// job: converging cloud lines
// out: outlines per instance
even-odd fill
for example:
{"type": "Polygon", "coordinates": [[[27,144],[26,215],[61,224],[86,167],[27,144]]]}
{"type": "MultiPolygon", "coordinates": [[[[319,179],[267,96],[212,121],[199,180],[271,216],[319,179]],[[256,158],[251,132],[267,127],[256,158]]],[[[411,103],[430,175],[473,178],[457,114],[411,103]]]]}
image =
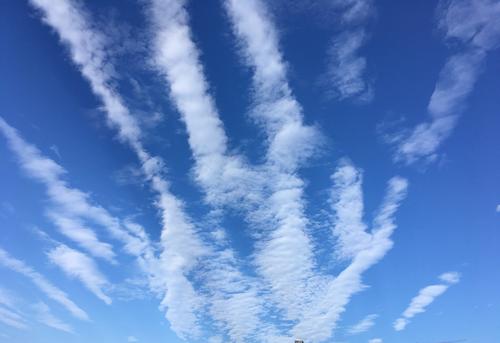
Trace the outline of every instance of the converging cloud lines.
{"type": "MultiPolygon", "coordinates": [[[[475,313],[495,314],[495,297],[488,293],[498,278],[493,271],[496,237],[491,208],[497,205],[494,161],[496,119],[487,118],[493,100],[478,94],[476,119],[456,137],[467,137],[466,144],[454,142],[450,163],[439,163],[439,171],[414,173],[407,166],[437,160],[445,141],[468,110],[468,99],[476,90],[482,71],[497,65],[490,57],[500,45],[499,5],[496,0],[438,0],[428,3],[388,3],[365,0],[288,1],[284,7],[264,0],[154,0],[89,2],[78,0],[31,0],[2,6],[9,46],[0,65],[6,81],[0,96],[0,217],[4,228],[0,237],[0,341],[85,341],[260,343],[386,342],[397,335],[401,341],[425,341],[432,328],[439,337],[466,337],[461,324],[463,304],[435,301],[449,290],[462,291],[464,304],[478,303],[475,313]],[[412,99],[422,98],[429,84],[428,118],[411,129],[384,136],[393,149],[375,143],[381,115],[406,104],[393,95],[407,89],[412,82],[412,99]],[[436,283],[424,287],[407,303],[407,290],[450,265],[462,266],[473,283],[461,283],[461,273],[452,271],[441,274],[436,283]],[[442,304],[439,331],[435,319],[421,328],[418,315],[442,304]],[[433,52],[432,28],[443,38],[447,50],[433,52]],[[408,64],[418,66],[421,57],[425,63],[426,73],[406,70],[408,64]],[[422,50],[407,60],[415,46],[422,50]],[[477,140],[480,129],[488,132],[477,140]]],[[[496,334],[482,335],[471,329],[470,335],[492,342],[496,334]]]]}

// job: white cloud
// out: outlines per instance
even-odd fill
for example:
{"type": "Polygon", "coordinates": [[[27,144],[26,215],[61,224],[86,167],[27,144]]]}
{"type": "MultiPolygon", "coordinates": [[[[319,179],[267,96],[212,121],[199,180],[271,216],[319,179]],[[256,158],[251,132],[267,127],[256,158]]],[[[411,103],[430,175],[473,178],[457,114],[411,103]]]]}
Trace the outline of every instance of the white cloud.
{"type": "Polygon", "coordinates": [[[30,329],[29,328],[25,319],[18,313],[15,310],[1,306],[0,307],[0,322],[17,329],[24,330],[30,329]]]}
{"type": "Polygon", "coordinates": [[[309,221],[305,214],[304,183],[298,176],[298,170],[315,152],[322,139],[316,128],[304,124],[302,109],[293,95],[286,77],[286,65],[278,48],[276,32],[262,3],[258,1],[227,1],[226,6],[247,65],[252,69],[255,95],[251,116],[265,130],[267,151],[264,165],[250,167],[244,158],[229,152],[226,135],[208,88],[196,48],[192,40],[183,0],[155,0],[149,6],[154,37],[154,62],[169,83],[171,96],[186,125],[195,162],[196,179],[206,192],[206,199],[216,212],[229,205],[245,210],[251,227],[256,229],[253,236],[259,238],[254,255],[259,276],[248,277],[242,270],[241,263],[224,240],[223,228],[216,227],[219,239],[213,246],[201,238],[196,227],[184,211],[182,202],[170,193],[168,183],[162,175],[163,161],[147,152],[142,144],[140,127],[125,105],[122,99],[112,87],[113,76],[106,67],[106,40],[93,29],[83,9],[66,0],[61,7],[44,0],[32,0],[42,11],[46,22],[54,28],[71,53],[71,57],[104,105],[109,125],[118,129],[121,139],[131,147],[140,160],[143,174],[157,195],[156,204],[161,211],[163,228],[161,237],[162,253],[157,268],[151,277],[151,287],[161,293],[161,304],[173,330],[183,339],[201,337],[201,319],[207,327],[205,308],[209,312],[217,328],[234,341],[254,340],[268,342],[289,341],[292,333],[317,341],[330,336],[341,313],[353,294],[362,289],[361,274],[380,259],[392,246],[390,236],[395,228],[393,216],[406,191],[406,180],[394,177],[389,183],[386,197],[370,232],[371,244],[350,254],[351,265],[336,277],[318,272],[308,231],[309,221]],[[266,316],[276,314],[298,324],[291,330],[281,330],[268,323],[266,316]]]}
{"type": "Polygon", "coordinates": [[[82,247],[96,257],[101,257],[107,260],[115,263],[115,255],[110,244],[99,241],[94,231],[84,226],[79,219],[64,215],[55,211],[49,211],[48,216],[64,235],[76,242],[82,247]]]}
{"type": "MultiPolygon", "coordinates": [[[[181,2],[171,1],[154,1],[153,6],[153,21],[155,29],[155,62],[168,81],[172,99],[177,106],[186,125],[189,136],[189,142],[195,158],[197,179],[207,193],[207,200],[216,206],[227,201],[227,194],[231,194],[235,203],[250,210],[248,217],[258,228],[264,225],[267,238],[260,241],[255,259],[259,271],[268,283],[273,295],[272,300],[286,310],[285,317],[289,319],[298,318],[305,303],[311,299],[311,293],[321,276],[314,276],[312,250],[306,230],[308,220],[304,216],[303,181],[294,175],[295,170],[315,149],[318,135],[315,129],[302,124],[302,109],[292,95],[286,79],[286,68],[277,46],[276,35],[262,5],[259,1],[236,2],[225,2],[236,34],[240,40],[246,62],[254,72],[255,106],[251,113],[267,132],[269,146],[266,167],[255,169],[242,162],[241,157],[228,154],[225,134],[216,109],[209,95],[196,48],[191,39],[191,34],[187,25],[187,16],[181,2]],[[249,184],[252,197],[242,198],[251,204],[240,203],[241,195],[232,193],[232,187],[246,190],[249,184]],[[267,195],[261,190],[263,179],[268,183],[271,193],[267,195]],[[212,142],[204,143],[208,134],[216,139],[212,142]],[[205,123],[203,131],[197,126],[197,122],[205,123]],[[257,202],[257,212],[251,211],[257,202]],[[266,201],[254,201],[266,198],[270,199],[266,201]]],[[[231,263],[225,262],[225,273],[217,274],[223,281],[209,284],[211,290],[217,294],[212,300],[211,313],[216,320],[226,323],[226,328],[233,339],[246,337],[258,323],[256,315],[262,310],[254,290],[231,263]],[[230,285],[239,287],[247,286],[246,293],[235,292],[232,297],[217,291],[228,275],[237,275],[237,282],[230,285]],[[233,312],[239,308],[247,308],[248,311],[233,312]]],[[[260,335],[262,341],[272,336],[260,335]]]]}
{"type": "Polygon", "coordinates": [[[340,18],[339,25],[342,32],[332,40],[329,50],[329,61],[328,70],[326,74],[326,82],[333,87],[332,93],[341,100],[350,98],[362,102],[367,102],[372,100],[373,96],[373,90],[371,84],[366,79],[367,62],[365,57],[361,56],[360,50],[367,40],[368,36],[365,27],[369,19],[374,16],[375,11],[373,1],[371,0],[352,0],[348,1],[339,1],[335,2],[335,6],[340,8],[341,13],[340,18]]]}
{"type": "Polygon", "coordinates": [[[77,217],[89,217],[107,226],[113,234],[121,235],[122,234],[105,210],[89,203],[88,195],[77,189],[69,187],[62,177],[67,171],[54,161],[42,155],[36,147],[28,143],[20,136],[16,130],[9,125],[0,117],[0,130],[6,137],[10,148],[15,154],[23,170],[30,176],[46,186],[48,195],[51,201],[55,205],[49,212],[49,217],[59,229],[61,233],[77,243],[96,256],[113,262],[115,257],[111,245],[100,241],[94,231],[85,227],[78,221],[77,217]]]}
{"type": "Polygon", "coordinates": [[[56,317],[52,314],[49,307],[44,302],[40,302],[32,306],[35,312],[36,318],[39,322],[43,324],[58,330],[69,333],[73,333],[73,328],[68,324],[56,317]]]}
{"type": "Polygon", "coordinates": [[[333,94],[340,99],[354,98],[363,102],[371,100],[373,96],[371,87],[364,78],[366,71],[367,62],[365,57],[359,56],[359,51],[366,40],[366,32],[362,29],[358,29],[344,32],[333,40],[332,44],[329,51],[329,68],[327,74],[328,81],[331,82],[334,89],[333,94]]]}
{"type": "Polygon", "coordinates": [[[408,134],[404,135],[397,139],[398,143],[395,159],[410,164],[420,160],[431,161],[435,159],[437,150],[442,143],[451,133],[456,124],[458,117],[463,110],[467,97],[472,91],[481,71],[488,52],[500,46],[500,25],[497,19],[500,14],[500,3],[490,0],[455,0],[446,2],[442,1],[438,13],[438,25],[447,40],[454,43],[458,42],[461,51],[453,55],[446,61],[430,99],[428,106],[428,110],[431,120],[420,124],[408,134]]]}
{"type": "Polygon", "coordinates": [[[48,281],[45,277],[35,271],[23,262],[12,257],[4,250],[0,248],[0,264],[13,271],[21,274],[28,278],[44,293],[50,298],[60,304],[76,317],[83,320],[89,320],[88,314],[79,307],[71,300],[69,298],[66,293],[61,290],[48,281]]]}
{"type": "Polygon", "coordinates": [[[138,342],[139,340],[134,336],[128,336],[127,338],[127,342],[138,342]]]}
{"type": "Polygon", "coordinates": [[[100,299],[109,305],[112,301],[111,298],[104,293],[103,288],[107,287],[109,284],[103,274],[99,271],[97,266],[91,258],[80,252],[61,244],[49,252],[48,256],[51,262],[52,262],[62,269],[68,276],[78,279],[93,293],[100,299]]]}
{"type": "Polygon", "coordinates": [[[498,206],[497,204],[496,211],[499,212],[500,212],[500,203],[498,206]]]}
{"type": "MultiPolygon", "coordinates": [[[[355,255],[349,265],[335,277],[327,279],[326,284],[322,286],[322,291],[313,298],[312,304],[306,307],[302,314],[303,318],[294,327],[292,332],[296,336],[306,337],[309,341],[320,342],[329,338],[336,327],[336,324],[352,296],[364,289],[362,282],[362,274],[381,259],[391,248],[393,244],[391,236],[396,227],[394,220],[395,213],[406,194],[407,186],[407,181],[399,177],[394,177],[388,183],[385,197],[376,215],[372,225],[370,244],[355,255]]],[[[358,223],[353,222],[354,228],[358,223]]],[[[341,165],[340,168],[346,167],[341,165]]]]}
{"type": "Polygon", "coordinates": [[[15,309],[16,308],[15,301],[15,296],[9,291],[5,289],[0,287],[0,305],[2,305],[11,309],[15,309]]]}
{"type": "Polygon", "coordinates": [[[22,168],[28,175],[44,184],[49,198],[52,204],[46,212],[47,216],[63,235],[75,242],[96,257],[102,258],[116,265],[115,254],[111,244],[103,242],[98,238],[96,233],[88,225],[97,224],[105,228],[111,236],[124,244],[124,248],[127,253],[136,257],[140,265],[144,267],[153,264],[154,250],[143,228],[136,224],[129,221],[124,222],[113,216],[102,207],[92,202],[88,194],[78,189],[70,187],[63,177],[67,172],[64,168],[51,159],[45,156],[34,146],[25,141],[14,128],[9,125],[0,116],[0,131],[5,135],[11,149],[15,154],[22,168]]]}
{"type": "MultiPolygon", "coordinates": [[[[202,256],[206,256],[208,249],[199,237],[196,229],[184,212],[182,202],[170,193],[168,184],[162,175],[163,162],[160,158],[150,155],[142,144],[141,129],[137,121],[130,113],[123,100],[112,87],[113,75],[110,71],[107,41],[103,35],[94,30],[84,9],[73,1],[67,0],[56,3],[45,0],[31,0],[32,4],[42,12],[43,20],[56,31],[64,45],[68,47],[73,61],[90,84],[93,92],[102,101],[109,126],[118,130],[121,140],[130,146],[140,161],[142,170],[152,189],[158,195],[155,204],[161,212],[163,228],[161,239],[163,252],[153,276],[152,287],[164,295],[160,306],[166,310],[166,315],[173,329],[182,337],[189,335],[198,336],[200,332],[197,313],[201,308],[203,300],[195,290],[192,282],[186,276],[192,272],[202,256]]],[[[167,13],[177,10],[179,6],[168,6],[176,4],[167,1],[158,5],[167,13]]]]}
{"type": "Polygon", "coordinates": [[[383,343],[383,340],[379,338],[374,338],[372,339],[371,339],[367,342],[370,343],[383,343]]]}
{"type": "Polygon", "coordinates": [[[255,189],[258,176],[246,163],[243,157],[228,153],[227,138],[215,104],[209,92],[209,87],[203,73],[203,68],[199,59],[199,53],[191,37],[191,33],[188,24],[188,16],[184,7],[184,2],[176,0],[164,0],[160,1],[151,1],[151,24],[154,28],[152,40],[153,52],[153,63],[168,83],[170,97],[180,113],[189,135],[189,142],[195,161],[195,178],[203,188],[208,202],[219,205],[231,202],[236,203],[243,198],[247,202],[257,202],[255,189]]]}
{"type": "Polygon", "coordinates": [[[394,322],[393,326],[396,331],[400,331],[404,330],[409,322],[409,320],[405,318],[399,318],[394,322]]]}
{"type": "Polygon", "coordinates": [[[273,299],[284,312],[288,319],[298,319],[308,293],[306,284],[313,279],[314,265],[310,238],[306,232],[308,221],[304,213],[303,187],[305,183],[294,174],[297,169],[315,150],[321,136],[316,129],[303,123],[302,108],[294,97],[287,80],[285,63],[278,47],[277,35],[264,5],[259,1],[226,1],[225,6],[242,50],[245,64],[252,68],[255,97],[255,103],[250,115],[263,127],[267,135],[267,151],[264,178],[268,183],[269,193],[259,207],[258,213],[250,216],[260,225],[266,228],[264,239],[259,243],[256,262],[259,273],[264,277],[274,295],[273,299]]]}
{"type": "MultiPolygon", "coordinates": [[[[152,1],[150,6],[151,22],[153,29],[153,47],[154,63],[169,85],[171,100],[177,107],[186,126],[189,137],[189,142],[195,161],[195,178],[205,191],[207,202],[217,207],[226,204],[240,204],[256,203],[259,197],[259,175],[246,164],[243,158],[228,153],[227,138],[213,101],[208,91],[208,85],[203,74],[203,69],[199,59],[199,53],[191,38],[187,14],[182,1],[152,1]]],[[[210,312],[215,320],[226,329],[233,340],[241,340],[255,332],[259,322],[258,315],[261,310],[261,302],[257,297],[255,288],[239,269],[239,264],[233,256],[233,252],[224,243],[225,232],[220,226],[214,233],[218,238],[219,250],[211,252],[210,263],[203,268],[207,268],[205,285],[210,295],[210,312]]],[[[177,322],[173,314],[170,322],[177,322]]]]}
{"type": "Polygon", "coordinates": [[[375,321],[378,316],[377,314],[371,314],[369,315],[368,315],[359,322],[349,328],[348,331],[349,334],[353,335],[365,332],[367,331],[375,325],[375,321]]]}
{"type": "Polygon", "coordinates": [[[332,176],[334,187],[331,192],[332,206],[335,212],[335,224],[332,231],[333,235],[339,240],[335,252],[339,257],[350,259],[362,250],[365,249],[370,242],[371,237],[366,231],[366,226],[363,220],[363,206],[362,179],[362,173],[358,170],[348,161],[346,160],[340,162],[340,166],[332,176]]]}
{"type": "Polygon", "coordinates": [[[302,108],[293,95],[287,80],[287,69],[278,45],[278,37],[263,3],[258,0],[241,1],[227,0],[225,4],[236,36],[242,48],[243,61],[248,67],[252,68],[255,97],[255,103],[251,115],[266,131],[268,139],[267,161],[280,171],[292,172],[314,152],[321,136],[314,127],[303,124],[302,108]]]}
{"type": "Polygon", "coordinates": [[[439,284],[427,286],[419,291],[418,295],[411,300],[410,304],[400,317],[394,322],[393,326],[396,331],[403,331],[409,323],[411,318],[420,313],[425,312],[427,307],[439,296],[443,294],[449,287],[451,285],[459,282],[460,277],[458,273],[454,272],[449,272],[441,275],[439,278],[448,284],[439,284]]]}
{"type": "Polygon", "coordinates": [[[460,280],[461,275],[457,272],[446,272],[448,273],[443,273],[443,274],[439,276],[439,279],[447,283],[452,284],[458,283],[460,280]]]}
{"type": "Polygon", "coordinates": [[[29,328],[27,324],[26,320],[18,311],[17,300],[14,294],[9,291],[5,289],[0,287],[0,322],[1,322],[7,325],[18,329],[25,330],[29,328]]]}

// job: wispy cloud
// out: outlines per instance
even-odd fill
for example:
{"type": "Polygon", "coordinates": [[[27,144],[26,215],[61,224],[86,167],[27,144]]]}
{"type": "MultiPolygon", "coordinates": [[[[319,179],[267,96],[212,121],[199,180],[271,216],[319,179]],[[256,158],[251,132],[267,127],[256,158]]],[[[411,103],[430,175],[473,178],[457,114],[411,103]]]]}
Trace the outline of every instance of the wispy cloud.
{"type": "Polygon", "coordinates": [[[367,331],[375,325],[375,321],[378,316],[377,314],[371,314],[369,315],[368,315],[359,322],[349,328],[348,331],[349,334],[353,335],[365,332],[367,331]]]}
{"type": "MultiPolygon", "coordinates": [[[[243,157],[230,152],[224,128],[208,89],[197,49],[192,40],[184,0],[154,0],[147,7],[153,35],[152,47],[155,65],[168,82],[171,99],[178,109],[186,126],[195,163],[195,178],[205,191],[207,202],[217,214],[228,205],[243,209],[252,229],[252,238],[258,238],[253,256],[258,276],[249,276],[243,271],[242,264],[225,239],[224,229],[218,227],[212,236],[202,236],[185,211],[182,201],[173,195],[163,174],[164,162],[158,157],[151,155],[143,146],[141,128],[113,86],[115,77],[107,69],[106,40],[96,32],[83,8],[68,0],[60,6],[44,0],[32,0],[42,12],[44,19],[58,34],[69,50],[73,61],[90,84],[95,95],[102,100],[109,125],[118,129],[121,140],[130,146],[140,160],[143,175],[157,196],[156,203],[161,213],[163,228],[161,238],[162,252],[150,285],[162,295],[161,305],[172,328],[182,339],[200,338],[203,327],[213,324],[221,334],[221,338],[239,342],[251,339],[259,341],[274,342],[288,341],[293,336],[302,336],[313,342],[329,338],[340,315],[353,294],[363,289],[361,278],[363,272],[383,257],[392,245],[390,237],[395,228],[394,214],[406,191],[406,181],[397,177],[390,180],[385,199],[373,224],[372,231],[365,236],[370,240],[350,249],[347,240],[354,241],[366,227],[342,212],[332,230],[339,240],[345,238],[345,257],[351,264],[336,277],[319,272],[315,260],[313,244],[308,232],[309,221],[306,215],[304,193],[305,183],[297,172],[316,151],[321,141],[321,135],[315,127],[304,123],[302,108],[295,98],[287,81],[286,66],[278,46],[278,37],[263,3],[255,0],[224,2],[246,65],[252,69],[254,100],[250,115],[266,133],[264,165],[250,166],[243,157]],[[283,327],[274,327],[274,317],[286,323],[283,327]],[[356,235],[347,233],[349,224],[356,235]]],[[[360,172],[353,167],[355,176],[336,191],[360,188],[360,172]]],[[[358,211],[363,209],[356,200],[345,194],[340,198],[358,211]]]]}
{"type": "Polygon", "coordinates": [[[65,307],[71,314],[80,319],[84,320],[88,320],[89,318],[86,312],[76,305],[73,301],[69,299],[68,295],[48,281],[45,277],[40,274],[27,265],[22,261],[12,257],[4,250],[0,248],[0,264],[13,271],[23,275],[29,279],[44,293],[50,298],[65,307]]]}
{"type": "Polygon", "coordinates": [[[482,69],[488,53],[500,46],[500,24],[497,18],[500,14],[500,3],[490,0],[454,0],[450,1],[441,1],[438,12],[438,27],[442,32],[447,42],[458,45],[457,52],[450,56],[443,68],[429,102],[427,109],[431,119],[416,126],[412,131],[401,135],[395,139],[398,144],[395,156],[396,160],[411,164],[420,160],[431,161],[437,157],[437,150],[442,143],[451,133],[465,105],[466,99],[472,91],[482,69]]]}
{"type": "Polygon", "coordinates": [[[42,302],[37,303],[32,306],[35,312],[36,319],[41,323],[48,326],[61,331],[69,333],[73,333],[73,328],[68,324],[53,315],[48,305],[42,302]]]}
{"type": "Polygon", "coordinates": [[[100,241],[94,231],[84,226],[77,218],[79,216],[88,216],[96,218],[100,218],[106,215],[105,211],[101,208],[91,205],[88,199],[88,195],[76,189],[69,187],[62,177],[67,173],[66,170],[54,161],[46,157],[34,146],[28,143],[19,135],[17,131],[8,124],[0,117],[0,132],[4,134],[11,149],[15,154],[22,169],[31,177],[42,183],[46,186],[48,195],[55,207],[49,211],[49,217],[62,234],[74,241],[97,257],[103,258],[109,261],[113,262],[115,258],[115,254],[112,249],[111,245],[100,241]]]}
{"type": "MultiPolygon", "coordinates": [[[[391,239],[392,234],[396,227],[394,220],[395,212],[406,195],[407,181],[399,177],[395,177],[389,180],[384,199],[373,221],[370,237],[370,243],[354,255],[349,265],[335,277],[328,280],[322,291],[314,299],[311,306],[306,307],[303,317],[293,329],[293,333],[297,336],[305,337],[314,342],[320,342],[330,337],[341,315],[344,311],[352,296],[364,289],[362,282],[362,274],[381,259],[392,247],[393,243],[391,239]]],[[[353,167],[345,162],[338,169],[353,167]]],[[[350,186],[339,190],[341,192],[350,192],[350,186]]],[[[336,210],[336,202],[333,198],[332,209],[336,210]]],[[[356,228],[358,224],[355,220],[352,227],[356,228]]],[[[359,199],[354,198],[356,203],[359,199]]],[[[335,199],[341,199],[342,196],[335,199]]]]}
{"type": "MultiPolygon", "coordinates": [[[[196,293],[192,282],[186,276],[192,272],[202,256],[206,256],[207,248],[199,237],[196,229],[183,210],[183,203],[169,192],[169,185],[162,175],[163,161],[158,157],[150,155],[143,145],[141,129],[137,121],[130,113],[123,100],[113,87],[113,76],[107,63],[109,59],[107,42],[103,35],[94,29],[84,8],[72,0],[61,1],[56,3],[44,0],[32,0],[32,4],[42,12],[43,20],[56,31],[64,45],[68,47],[72,60],[90,84],[93,92],[103,103],[108,124],[117,130],[122,141],[130,146],[140,161],[143,173],[157,197],[155,204],[161,212],[163,230],[161,238],[163,250],[159,272],[154,277],[154,288],[161,291],[164,295],[161,305],[166,311],[166,316],[174,330],[182,337],[189,335],[200,335],[197,313],[203,304],[202,298],[196,293]]],[[[166,13],[177,10],[178,6],[169,7],[169,1],[158,4],[166,13]]]]}
{"type": "Polygon", "coordinates": [[[9,308],[14,309],[16,308],[15,299],[14,295],[9,291],[5,289],[0,287],[0,304],[4,306],[9,308]]]}
{"type": "Polygon", "coordinates": [[[15,154],[22,169],[31,177],[45,185],[47,194],[52,204],[45,213],[57,229],[65,236],[76,243],[94,256],[116,264],[116,256],[111,244],[101,241],[95,231],[88,226],[97,224],[105,228],[111,237],[123,243],[125,252],[136,257],[138,262],[144,267],[153,263],[154,255],[154,250],[143,228],[137,224],[127,220],[123,221],[113,216],[105,209],[92,201],[87,193],[69,186],[68,182],[63,179],[68,173],[64,168],[53,160],[44,155],[33,145],[25,141],[20,134],[0,117],[0,130],[6,138],[10,148],[15,154]]]}
{"type": "Polygon", "coordinates": [[[5,289],[0,287],[0,322],[12,327],[24,330],[29,328],[25,319],[16,309],[18,307],[15,298],[14,294],[9,291],[5,289]]]}
{"type": "MultiPolygon", "coordinates": [[[[189,143],[195,159],[195,176],[198,183],[205,191],[207,202],[217,208],[223,205],[240,203],[240,198],[246,203],[255,203],[259,194],[254,189],[259,189],[256,172],[249,167],[242,157],[228,152],[226,135],[213,100],[208,91],[208,86],[203,73],[203,68],[199,60],[199,53],[191,37],[187,14],[183,1],[152,1],[149,9],[153,30],[152,45],[153,61],[158,70],[165,78],[169,86],[170,97],[177,107],[186,126],[189,137],[189,143]]],[[[205,291],[209,294],[210,312],[217,325],[224,327],[232,340],[240,341],[255,333],[258,327],[262,301],[258,299],[256,286],[241,271],[233,252],[224,241],[224,230],[219,228],[216,236],[217,246],[210,254],[210,263],[206,263],[204,267],[205,291]]]]}
{"type": "Polygon", "coordinates": [[[203,69],[199,59],[199,53],[191,37],[191,33],[184,1],[174,0],[151,1],[149,13],[150,23],[153,29],[152,46],[153,62],[160,74],[164,77],[168,84],[170,97],[177,108],[186,127],[189,137],[188,141],[195,159],[195,178],[204,189],[208,202],[220,205],[243,198],[250,201],[256,193],[252,190],[255,185],[256,175],[248,166],[243,158],[235,154],[230,154],[228,150],[228,139],[226,135],[215,104],[209,92],[209,86],[204,76],[203,69]]]}
{"type": "MultiPolygon", "coordinates": [[[[362,273],[381,258],[392,245],[390,235],[394,229],[393,216],[406,191],[406,181],[397,177],[390,181],[385,201],[375,222],[371,244],[356,255],[352,264],[336,278],[316,272],[312,244],[307,231],[308,219],[304,213],[303,182],[296,174],[296,170],[315,150],[320,136],[314,128],[303,124],[302,109],[292,94],[286,78],[286,67],[278,47],[277,35],[264,5],[259,1],[229,1],[225,3],[235,33],[239,40],[245,63],[252,68],[255,97],[254,107],[251,114],[264,128],[268,136],[268,145],[266,179],[270,180],[268,201],[263,203],[259,215],[267,220],[268,235],[260,240],[255,258],[258,270],[270,286],[273,301],[284,313],[284,319],[297,321],[290,332],[293,336],[305,338],[312,341],[320,341],[330,337],[335,324],[351,296],[362,288],[360,277],[362,273]]],[[[354,220],[349,223],[354,232],[359,232],[360,223],[354,220]]],[[[353,207],[363,208],[356,203],[353,207]]]]}
{"type": "Polygon", "coordinates": [[[112,301],[111,298],[104,293],[103,288],[107,287],[109,284],[103,274],[99,271],[97,266],[93,260],[85,254],[61,244],[52,250],[47,254],[51,262],[52,262],[62,269],[62,271],[68,275],[81,281],[85,287],[86,287],[100,299],[109,305],[112,301]]]}
{"type": "Polygon", "coordinates": [[[370,343],[381,343],[384,341],[380,338],[374,338],[372,339],[371,339],[367,342],[370,343]]]}
{"type": "Polygon", "coordinates": [[[332,204],[335,211],[335,224],[333,227],[333,234],[337,239],[337,248],[335,251],[338,256],[345,259],[350,259],[366,247],[370,242],[370,235],[366,231],[366,226],[363,220],[363,203],[362,180],[362,173],[351,164],[347,159],[340,162],[340,166],[332,176],[332,181],[335,183],[331,193],[332,204]]]}
{"type": "Polygon", "coordinates": [[[307,280],[313,279],[314,266],[311,241],[306,231],[308,221],[304,213],[303,182],[295,173],[298,167],[313,154],[318,145],[320,135],[314,127],[305,125],[303,119],[302,108],[293,95],[287,80],[286,66],[278,46],[278,37],[263,2],[251,0],[252,1],[226,1],[225,6],[232,24],[234,32],[240,43],[244,63],[253,70],[254,104],[251,115],[263,128],[267,135],[267,146],[265,178],[268,182],[269,194],[259,208],[259,213],[252,217],[269,232],[259,244],[256,259],[257,269],[269,285],[279,307],[284,310],[287,319],[294,320],[299,318],[304,299],[308,293],[306,289],[307,280]]]}
{"type": "Polygon", "coordinates": [[[461,276],[456,272],[449,272],[441,275],[439,279],[446,283],[442,284],[430,285],[420,290],[417,296],[412,299],[409,306],[403,313],[401,317],[394,322],[393,326],[396,331],[403,331],[415,315],[425,312],[427,307],[439,296],[443,294],[451,285],[459,282],[461,276]]]}
{"type": "Polygon", "coordinates": [[[17,329],[25,330],[29,329],[29,328],[25,319],[18,313],[15,310],[7,308],[0,306],[0,322],[17,329]]]}
{"type": "Polygon", "coordinates": [[[371,85],[366,76],[367,62],[366,58],[359,53],[369,36],[365,27],[370,18],[374,16],[375,10],[374,5],[372,0],[350,0],[348,1],[334,1],[336,7],[340,7],[339,30],[342,32],[336,36],[332,41],[328,54],[329,60],[328,70],[325,76],[327,86],[332,87],[331,93],[337,98],[341,100],[346,99],[352,99],[362,102],[367,102],[372,100],[373,96],[373,90],[371,85]]]}

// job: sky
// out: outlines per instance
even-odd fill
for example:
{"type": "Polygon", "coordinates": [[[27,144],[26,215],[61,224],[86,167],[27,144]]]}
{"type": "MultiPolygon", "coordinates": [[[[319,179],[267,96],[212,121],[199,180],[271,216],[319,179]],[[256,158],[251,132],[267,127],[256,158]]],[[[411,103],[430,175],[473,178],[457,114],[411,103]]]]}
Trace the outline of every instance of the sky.
{"type": "Polygon", "coordinates": [[[500,96],[500,1],[492,0],[387,1],[383,0],[227,0],[205,1],[169,0],[25,0],[0,2],[0,343],[127,342],[286,342],[391,343],[500,342],[500,224],[500,96]]]}

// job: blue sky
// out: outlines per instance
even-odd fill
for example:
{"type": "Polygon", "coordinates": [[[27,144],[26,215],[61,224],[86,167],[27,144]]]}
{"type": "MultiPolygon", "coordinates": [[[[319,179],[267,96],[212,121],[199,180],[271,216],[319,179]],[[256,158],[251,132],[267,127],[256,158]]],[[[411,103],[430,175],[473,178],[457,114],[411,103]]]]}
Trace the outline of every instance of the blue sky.
{"type": "Polygon", "coordinates": [[[30,0],[1,2],[0,14],[0,190],[0,342],[291,342],[298,337],[308,342],[420,342],[500,342],[499,234],[500,109],[500,3],[495,0],[405,1],[345,0],[292,1],[234,0],[206,1],[157,0],[125,1],[30,0]]]}

